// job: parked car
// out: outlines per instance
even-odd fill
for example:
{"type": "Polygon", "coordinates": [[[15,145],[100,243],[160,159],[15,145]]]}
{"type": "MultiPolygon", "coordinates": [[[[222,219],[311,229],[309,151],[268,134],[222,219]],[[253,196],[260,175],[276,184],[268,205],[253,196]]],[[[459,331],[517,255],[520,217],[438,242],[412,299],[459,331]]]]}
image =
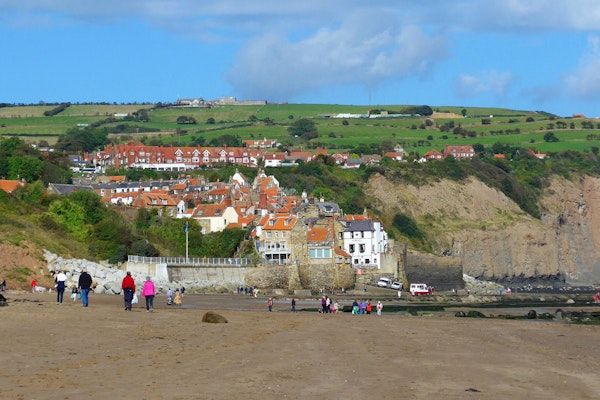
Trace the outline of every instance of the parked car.
{"type": "Polygon", "coordinates": [[[397,281],[395,281],[391,284],[390,288],[395,290],[399,290],[402,286],[402,283],[397,281]]]}
{"type": "Polygon", "coordinates": [[[386,287],[386,288],[391,286],[392,282],[389,278],[381,277],[377,283],[378,288],[379,287],[386,287]]]}

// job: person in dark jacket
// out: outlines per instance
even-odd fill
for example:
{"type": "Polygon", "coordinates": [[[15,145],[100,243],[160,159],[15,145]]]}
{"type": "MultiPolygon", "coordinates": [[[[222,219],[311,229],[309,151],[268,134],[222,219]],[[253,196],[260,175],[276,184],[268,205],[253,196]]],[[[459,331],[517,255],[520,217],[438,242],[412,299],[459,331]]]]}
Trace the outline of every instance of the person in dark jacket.
{"type": "Polygon", "coordinates": [[[91,275],[87,272],[87,268],[84,267],[78,281],[78,286],[81,297],[82,303],[84,307],[88,307],[88,297],[92,284],[92,279],[91,275]]]}
{"type": "Polygon", "coordinates": [[[131,275],[131,272],[127,272],[127,274],[124,278],[122,282],[122,287],[124,294],[124,306],[126,311],[131,311],[132,307],[132,302],[134,294],[136,289],[134,280],[131,275]]]}

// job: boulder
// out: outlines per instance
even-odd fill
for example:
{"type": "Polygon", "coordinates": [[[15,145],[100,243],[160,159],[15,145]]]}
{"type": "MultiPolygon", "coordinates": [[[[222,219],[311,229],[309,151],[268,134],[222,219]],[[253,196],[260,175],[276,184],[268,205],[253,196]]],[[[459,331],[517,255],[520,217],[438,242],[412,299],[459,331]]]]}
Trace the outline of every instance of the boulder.
{"type": "Polygon", "coordinates": [[[121,282],[117,282],[113,281],[114,282],[108,282],[104,283],[103,287],[104,287],[106,293],[116,294],[120,294],[122,290],[121,286],[121,282]]]}
{"type": "Polygon", "coordinates": [[[227,319],[221,315],[217,313],[212,311],[209,311],[204,314],[202,318],[202,322],[211,323],[228,323],[227,319]]]}
{"type": "Polygon", "coordinates": [[[530,319],[536,319],[537,317],[537,312],[534,310],[530,310],[527,315],[527,318],[530,319]]]}

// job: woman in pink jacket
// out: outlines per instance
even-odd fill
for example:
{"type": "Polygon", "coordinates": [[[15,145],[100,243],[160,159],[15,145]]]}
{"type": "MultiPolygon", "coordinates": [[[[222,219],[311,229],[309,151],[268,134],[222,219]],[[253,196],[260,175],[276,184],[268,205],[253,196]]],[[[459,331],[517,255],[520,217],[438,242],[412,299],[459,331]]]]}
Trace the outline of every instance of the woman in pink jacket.
{"type": "Polygon", "coordinates": [[[149,312],[154,309],[153,308],[153,302],[155,295],[155,287],[153,282],[152,281],[150,276],[147,276],[146,280],[143,286],[143,289],[141,295],[145,297],[146,303],[146,311],[149,312]]]}

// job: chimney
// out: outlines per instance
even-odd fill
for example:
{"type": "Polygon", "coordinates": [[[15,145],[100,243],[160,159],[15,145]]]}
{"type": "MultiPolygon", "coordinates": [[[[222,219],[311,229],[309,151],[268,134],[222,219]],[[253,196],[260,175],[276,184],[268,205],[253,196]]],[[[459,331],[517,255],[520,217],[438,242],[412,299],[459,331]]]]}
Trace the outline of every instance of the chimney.
{"type": "Polygon", "coordinates": [[[267,194],[266,192],[261,190],[259,194],[259,208],[262,209],[267,209],[267,194]]]}

